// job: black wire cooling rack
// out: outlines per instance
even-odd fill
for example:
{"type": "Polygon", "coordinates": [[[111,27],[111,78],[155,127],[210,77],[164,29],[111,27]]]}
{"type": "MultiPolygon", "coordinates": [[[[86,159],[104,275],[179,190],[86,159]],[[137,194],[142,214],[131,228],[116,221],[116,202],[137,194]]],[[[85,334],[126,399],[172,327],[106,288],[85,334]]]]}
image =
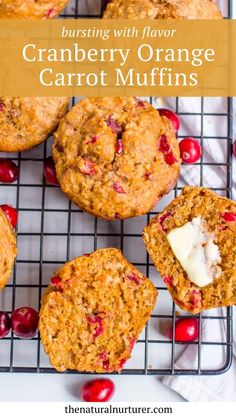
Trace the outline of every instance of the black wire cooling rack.
{"type": "MultiPolygon", "coordinates": [[[[12,279],[0,295],[0,309],[11,313],[17,306],[30,305],[39,308],[42,293],[54,271],[67,260],[80,254],[90,252],[100,247],[116,246],[123,250],[127,257],[156,284],[159,294],[158,305],[136,345],[131,359],[120,374],[190,375],[211,375],[223,373],[229,369],[232,361],[232,308],[225,308],[219,311],[214,310],[198,315],[200,326],[199,339],[189,344],[190,350],[196,352],[197,362],[189,368],[179,367],[176,363],[177,357],[185,347],[184,343],[175,341],[175,322],[178,318],[193,317],[179,310],[172,301],[163,283],[158,276],[143,246],[141,237],[143,228],[158,211],[160,207],[140,219],[110,222],[105,222],[89,216],[70,203],[57,187],[47,185],[43,177],[43,161],[51,152],[51,139],[48,142],[28,152],[9,155],[19,166],[20,176],[16,184],[0,184],[0,202],[15,205],[19,214],[19,219],[17,235],[19,252],[12,279]],[[218,322],[221,332],[218,336],[203,338],[203,332],[206,322],[218,322]],[[173,334],[172,342],[166,335],[166,329],[172,324],[173,334]],[[221,354],[221,362],[214,365],[214,359],[218,359],[217,352],[221,354]]],[[[207,186],[208,170],[221,170],[222,184],[210,186],[223,196],[231,197],[232,187],[232,98],[222,100],[222,113],[211,113],[211,104],[218,99],[211,99],[209,104],[206,98],[199,98],[198,109],[195,113],[185,112],[182,108],[183,98],[177,98],[172,101],[172,107],[180,116],[183,126],[193,118],[198,121],[199,131],[195,136],[202,143],[203,153],[201,161],[193,166],[183,166],[192,173],[195,169],[196,177],[194,184],[207,186]],[[205,150],[210,141],[224,146],[225,155],[224,161],[211,161],[205,150]],[[207,134],[206,127],[210,123],[221,125],[221,136],[207,134]]],[[[0,372],[17,372],[50,373],[56,372],[50,365],[41,345],[39,336],[29,340],[20,340],[12,335],[0,340],[0,372]]],[[[100,3],[95,14],[84,14],[85,5],[89,6],[90,0],[75,0],[74,4],[62,13],[62,18],[100,18],[105,2],[100,3]]],[[[181,178],[176,188],[169,196],[169,201],[181,191],[181,178]]],[[[189,135],[194,136],[192,132],[184,130],[180,133],[179,138],[189,135]]],[[[227,2],[227,17],[231,17],[231,0],[227,2]]],[[[155,100],[150,98],[151,103],[155,104],[155,100]]],[[[76,102],[73,97],[72,105],[76,102]]]]}

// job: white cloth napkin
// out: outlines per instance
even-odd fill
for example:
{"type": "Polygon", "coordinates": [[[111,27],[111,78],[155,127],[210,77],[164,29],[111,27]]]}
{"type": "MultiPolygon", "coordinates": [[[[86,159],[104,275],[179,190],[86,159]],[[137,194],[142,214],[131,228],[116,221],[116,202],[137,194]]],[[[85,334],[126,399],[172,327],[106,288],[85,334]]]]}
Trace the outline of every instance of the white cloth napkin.
{"type": "MultiPolygon", "coordinates": [[[[231,368],[225,373],[221,375],[209,376],[166,376],[162,379],[162,383],[178,393],[186,400],[194,402],[199,401],[203,402],[218,401],[236,401],[236,326],[234,326],[233,360],[231,368]]],[[[202,334],[203,340],[225,342],[226,325],[224,321],[220,320],[203,320],[203,327],[202,334]]],[[[223,347],[214,352],[215,347],[202,345],[202,358],[206,368],[218,368],[222,366],[225,361],[225,356],[223,347]]],[[[204,142],[204,148],[207,161],[220,162],[219,158],[223,162],[226,158],[226,148],[223,141],[220,140],[214,141],[204,142]]],[[[198,360],[197,346],[189,345],[181,354],[176,363],[176,367],[187,369],[196,368],[197,358],[198,360]]],[[[220,187],[224,187],[223,183],[225,178],[224,168],[216,166],[212,168],[207,168],[204,177],[204,186],[212,187],[217,184],[220,187]]],[[[218,123],[211,118],[207,122],[207,127],[208,135],[225,135],[225,131],[222,126],[220,116],[218,123]]],[[[211,112],[219,112],[226,111],[226,99],[210,99],[211,112]]],[[[196,171],[187,171],[187,175],[183,172],[181,181],[196,185],[196,171]]],[[[197,100],[190,102],[186,99],[181,110],[184,112],[184,105],[187,112],[196,111],[197,104],[197,100]]],[[[236,160],[234,157],[233,162],[233,198],[236,199],[236,160]]],[[[220,316],[225,315],[225,309],[214,310],[215,314],[220,316]]],[[[197,130],[197,125],[195,120],[195,124],[191,125],[191,131],[197,130]]],[[[234,325],[236,322],[236,315],[234,309],[234,325]]],[[[185,131],[188,132],[188,126],[184,126],[185,131]]],[[[211,315],[213,311],[211,310],[207,314],[211,315]]],[[[233,137],[236,138],[236,130],[233,137]]],[[[208,99],[203,99],[206,103],[208,99]]],[[[234,114],[234,121],[236,117],[236,114],[234,114]]],[[[171,104],[168,100],[167,105],[171,104]]]]}

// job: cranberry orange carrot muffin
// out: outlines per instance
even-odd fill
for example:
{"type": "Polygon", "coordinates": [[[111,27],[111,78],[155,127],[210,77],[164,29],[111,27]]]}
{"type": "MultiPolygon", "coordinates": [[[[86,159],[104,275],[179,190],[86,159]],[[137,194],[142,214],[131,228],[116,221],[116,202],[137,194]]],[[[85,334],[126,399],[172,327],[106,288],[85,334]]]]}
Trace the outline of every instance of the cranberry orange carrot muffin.
{"type": "Polygon", "coordinates": [[[107,219],[122,219],[147,213],[163,195],[175,186],[179,175],[180,161],[178,143],[170,121],[164,117],[160,117],[159,113],[148,102],[144,102],[132,97],[127,98],[123,97],[104,97],[102,98],[89,98],[80,102],[68,112],[61,122],[55,136],[53,155],[56,167],[57,177],[62,189],[74,203],[91,214],[107,219]]]}
{"type": "Polygon", "coordinates": [[[152,221],[144,230],[144,241],[148,251],[174,300],[181,308],[191,313],[196,314],[206,309],[223,306],[236,305],[236,203],[226,198],[222,198],[208,189],[199,187],[185,187],[180,195],[156,217],[152,221]]]}
{"type": "Polygon", "coordinates": [[[104,13],[104,18],[123,19],[177,19],[220,19],[222,16],[215,2],[211,0],[113,0],[108,3],[107,7],[104,13]]]}
{"type": "Polygon", "coordinates": [[[56,128],[60,120],[65,114],[68,108],[69,103],[69,99],[65,97],[0,97],[0,152],[15,152],[29,149],[39,144],[48,138],[56,128]]]}
{"type": "Polygon", "coordinates": [[[15,235],[11,226],[7,218],[4,213],[0,207],[0,289],[4,287],[9,279],[11,274],[12,269],[17,252],[15,235]]]}
{"type": "Polygon", "coordinates": [[[59,269],[51,280],[51,284],[42,297],[39,326],[43,345],[52,365],[59,371],[71,370],[94,372],[105,372],[120,371],[126,361],[130,358],[132,349],[138,337],[151,314],[157,297],[157,292],[151,281],[147,278],[125,259],[119,250],[111,248],[99,250],[91,254],[76,258],[59,269]]]}
{"type": "Polygon", "coordinates": [[[65,8],[69,1],[70,0],[0,0],[0,19],[47,19],[52,18],[60,14],[63,9],[65,8]]]}

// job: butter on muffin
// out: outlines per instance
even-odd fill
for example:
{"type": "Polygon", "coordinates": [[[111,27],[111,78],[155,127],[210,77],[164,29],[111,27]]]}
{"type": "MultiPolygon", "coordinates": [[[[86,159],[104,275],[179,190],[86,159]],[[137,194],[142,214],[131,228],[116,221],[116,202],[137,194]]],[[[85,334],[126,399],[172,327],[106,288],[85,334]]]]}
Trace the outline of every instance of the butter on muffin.
{"type": "Polygon", "coordinates": [[[122,19],[221,19],[222,16],[215,2],[211,0],[113,0],[108,3],[103,18],[122,19]]]}
{"type": "Polygon", "coordinates": [[[147,213],[163,195],[175,186],[179,175],[180,160],[178,143],[170,121],[162,116],[147,102],[132,97],[104,98],[90,98],[83,100],[73,107],[62,120],[55,135],[55,141],[53,149],[53,156],[55,163],[58,180],[62,189],[73,202],[86,211],[96,216],[108,219],[122,219],[141,215],[147,213]]]}
{"type": "Polygon", "coordinates": [[[194,314],[206,309],[223,306],[236,305],[236,203],[231,200],[219,196],[208,189],[199,187],[184,187],[180,196],[170,203],[144,230],[144,241],[148,251],[175,302],[183,309],[194,314]]]}
{"type": "Polygon", "coordinates": [[[0,207],[0,289],[4,287],[10,278],[14,262],[17,253],[16,240],[15,235],[11,226],[7,218],[4,213],[0,207]]]}
{"type": "Polygon", "coordinates": [[[0,97],[0,152],[16,152],[29,149],[41,143],[49,137],[57,127],[60,120],[65,114],[68,108],[69,103],[69,99],[65,97],[0,97]]]}
{"type": "Polygon", "coordinates": [[[0,0],[0,19],[47,19],[52,18],[60,14],[63,9],[65,8],[69,1],[69,0],[15,0],[0,0]]]}
{"type": "Polygon", "coordinates": [[[59,371],[72,370],[103,373],[107,372],[120,371],[125,363],[130,357],[134,345],[153,310],[156,300],[157,292],[151,281],[147,278],[125,259],[119,250],[111,248],[99,250],[91,254],[79,257],[66,264],[56,272],[48,288],[42,298],[39,325],[42,343],[53,367],[59,371]]]}

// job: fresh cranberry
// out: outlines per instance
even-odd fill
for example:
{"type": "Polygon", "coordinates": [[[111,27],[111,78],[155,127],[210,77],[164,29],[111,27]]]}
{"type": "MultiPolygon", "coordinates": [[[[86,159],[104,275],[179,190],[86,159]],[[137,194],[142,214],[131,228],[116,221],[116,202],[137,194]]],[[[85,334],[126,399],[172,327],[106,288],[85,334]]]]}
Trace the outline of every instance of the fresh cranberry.
{"type": "Polygon", "coordinates": [[[53,277],[51,280],[51,285],[57,287],[59,291],[60,289],[60,292],[63,288],[62,282],[61,278],[57,277],[53,277]]]}
{"type": "Polygon", "coordinates": [[[52,8],[48,10],[46,14],[46,18],[50,19],[51,18],[55,16],[55,10],[56,9],[52,8]]]}
{"type": "Polygon", "coordinates": [[[167,285],[171,286],[172,284],[172,279],[169,275],[165,275],[163,278],[164,283],[167,285]]]}
{"type": "Polygon", "coordinates": [[[236,158],[236,139],[233,144],[233,153],[236,158]]]}
{"type": "Polygon", "coordinates": [[[161,135],[159,142],[159,151],[163,153],[164,155],[164,159],[167,165],[172,165],[178,160],[175,157],[173,152],[169,143],[166,135],[161,135]]]}
{"type": "Polygon", "coordinates": [[[8,335],[9,331],[10,331],[11,323],[9,315],[5,312],[0,311],[0,339],[3,338],[8,335]]]}
{"type": "Polygon", "coordinates": [[[93,136],[91,137],[85,141],[85,143],[86,145],[91,144],[93,144],[97,142],[98,138],[97,136],[93,136]]]}
{"type": "Polygon", "coordinates": [[[122,126],[119,122],[112,118],[111,114],[108,119],[106,121],[107,126],[109,126],[114,134],[117,136],[121,134],[123,130],[122,127],[122,126]]]}
{"type": "Polygon", "coordinates": [[[222,215],[222,218],[225,220],[223,221],[230,222],[236,222],[236,213],[226,212],[225,211],[222,215]]]}
{"type": "Polygon", "coordinates": [[[116,183],[114,183],[113,186],[113,188],[117,193],[124,194],[126,193],[122,186],[116,183]]]}
{"type": "Polygon", "coordinates": [[[173,215],[169,212],[166,213],[162,215],[157,218],[157,221],[160,226],[161,230],[164,232],[166,232],[166,230],[164,226],[163,225],[166,219],[170,218],[173,215]]]}
{"type": "Polygon", "coordinates": [[[13,331],[15,335],[21,338],[32,338],[36,334],[38,326],[38,312],[32,308],[30,307],[22,307],[17,309],[12,313],[11,318],[11,326],[13,331]]]}
{"type": "Polygon", "coordinates": [[[8,159],[0,159],[0,182],[7,183],[11,183],[15,182],[18,178],[19,174],[19,169],[18,167],[12,160],[8,159]]]}
{"type": "Polygon", "coordinates": [[[123,150],[123,143],[122,139],[118,139],[117,142],[115,149],[116,154],[122,154],[123,150]]]}
{"type": "Polygon", "coordinates": [[[81,392],[81,397],[84,401],[89,402],[105,402],[109,401],[112,397],[114,393],[115,389],[115,386],[113,382],[109,379],[104,378],[102,379],[95,379],[90,381],[83,385],[81,392]]]}
{"type": "Polygon", "coordinates": [[[130,272],[127,276],[128,279],[133,282],[137,284],[137,286],[140,282],[140,279],[136,273],[132,272],[130,272]]]}
{"type": "Polygon", "coordinates": [[[158,110],[160,116],[163,116],[169,119],[171,122],[176,133],[179,130],[180,124],[179,118],[176,113],[175,113],[169,109],[163,108],[159,109],[158,110]]]}
{"type": "Polygon", "coordinates": [[[58,181],[56,173],[55,166],[52,156],[49,156],[44,162],[44,176],[48,184],[57,185],[59,184],[58,181]]]}
{"type": "MultiPolygon", "coordinates": [[[[199,334],[199,320],[194,318],[183,318],[178,320],[177,320],[175,324],[175,341],[190,342],[194,341],[198,338],[199,334]]],[[[172,339],[172,325],[169,329],[168,333],[169,339],[172,339]]]]}
{"type": "Polygon", "coordinates": [[[83,158],[80,163],[80,171],[84,174],[88,175],[92,175],[96,174],[96,164],[92,161],[88,159],[83,158]]]}
{"type": "Polygon", "coordinates": [[[193,164],[197,162],[200,158],[202,154],[202,151],[201,146],[199,142],[192,138],[188,137],[188,138],[183,139],[179,144],[181,158],[183,162],[184,163],[189,164],[193,164]]]}
{"type": "Polygon", "coordinates": [[[90,324],[94,324],[96,325],[94,333],[94,337],[98,337],[100,335],[104,332],[103,321],[101,317],[97,315],[89,315],[87,318],[87,319],[90,324]]]}
{"type": "Polygon", "coordinates": [[[173,165],[176,161],[177,163],[177,160],[174,155],[173,152],[174,151],[170,151],[164,155],[165,162],[169,165],[173,165]]]}
{"type": "Polygon", "coordinates": [[[7,205],[0,205],[1,210],[3,211],[8,219],[8,220],[11,224],[13,228],[14,229],[15,229],[17,224],[18,218],[18,214],[16,210],[16,209],[11,206],[7,205]]]}

